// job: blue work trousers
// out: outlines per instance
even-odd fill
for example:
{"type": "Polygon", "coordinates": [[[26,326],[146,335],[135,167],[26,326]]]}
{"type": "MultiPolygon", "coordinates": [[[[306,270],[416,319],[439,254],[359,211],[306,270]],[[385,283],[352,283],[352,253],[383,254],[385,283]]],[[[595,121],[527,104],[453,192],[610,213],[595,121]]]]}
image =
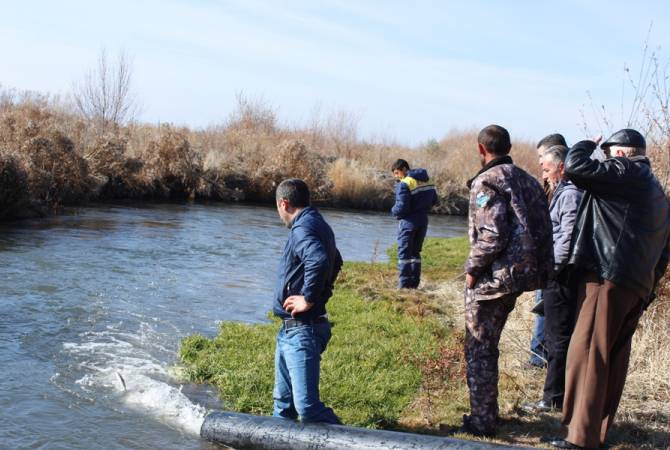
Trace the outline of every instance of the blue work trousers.
{"type": "Polygon", "coordinates": [[[421,252],[427,229],[427,225],[411,226],[406,225],[401,220],[397,237],[398,245],[399,288],[415,288],[419,286],[421,271],[421,252]]]}
{"type": "Polygon", "coordinates": [[[326,407],[320,400],[319,389],[320,366],[321,354],[325,349],[331,337],[330,323],[326,322],[312,324],[306,323],[286,329],[282,326],[276,338],[275,367],[275,384],[273,392],[274,406],[273,416],[294,420],[300,417],[302,422],[322,422],[336,424],[341,423],[331,408],[326,407]]]}
{"type": "MultiPolygon", "coordinates": [[[[529,363],[534,366],[539,367],[545,367],[547,359],[547,349],[545,343],[545,317],[542,315],[536,315],[535,320],[530,347],[530,354],[529,363]]],[[[535,297],[535,304],[538,304],[542,300],[543,296],[542,290],[537,290],[535,297]]]]}

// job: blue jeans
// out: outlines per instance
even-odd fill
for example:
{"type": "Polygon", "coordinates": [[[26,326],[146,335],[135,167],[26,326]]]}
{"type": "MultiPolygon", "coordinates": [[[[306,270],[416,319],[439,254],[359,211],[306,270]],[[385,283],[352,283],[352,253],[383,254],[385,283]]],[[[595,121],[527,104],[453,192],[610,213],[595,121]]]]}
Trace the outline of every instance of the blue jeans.
{"type": "Polygon", "coordinates": [[[286,329],[282,325],[276,339],[275,366],[275,384],[273,392],[274,406],[273,416],[294,420],[299,417],[304,422],[321,422],[337,424],[341,423],[331,408],[326,407],[320,400],[319,391],[320,364],[321,354],[325,349],[331,337],[330,323],[326,322],[315,324],[306,324],[286,329]]]}
{"type": "MultiPolygon", "coordinates": [[[[529,363],[535,366],[542,367],[546,366],[547,354],[545,343],[544,328],[545,317],[540,315],[536,315],[535,322],[530,347],[531,355],[529,359],[529,363]]],[[[542,290],[537,290],[535,297],[535,304],[539,303],[543,295],[542,290]]]]}

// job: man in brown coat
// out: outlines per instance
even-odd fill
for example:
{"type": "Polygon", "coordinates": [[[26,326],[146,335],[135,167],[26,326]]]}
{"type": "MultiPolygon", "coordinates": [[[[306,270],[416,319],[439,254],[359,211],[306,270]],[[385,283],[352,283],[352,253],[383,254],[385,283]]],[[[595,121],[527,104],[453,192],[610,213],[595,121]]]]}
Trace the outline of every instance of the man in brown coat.
{"type": "Polygon", "coordinates": [[[651,301],[656,284],[665,271],[670,255],[670,204],[661,186],[654,176],[647,158],[645,138],[633,129],[623,129],[611,136],[601,147],[614,157],[601,161],[590,159],[601,139],[581,141],[571,148],[565,163],[565,174],[574,184],[585,191],[578,213],[572,238],[572,250],[568,263],[578,277],[578,317],[568,350],[562,423],[567,427],[567,438],[550,440],[553,446],[560,448],[596,448],[605,443],[606,435],[613,421],[625,383],[632,338],[641,314],[651,301]]]}
{"type": "Polygon", "coordinates": [[[478,174],[467,183],[470,189],[469,229],[470,250],[466,265],[465,313],[466,327],[465,350],[467,366],[467,380],[470,391],[471,414],[464,416],[461,431],[480,436],[494,435],[498,411],[497,399],[498,389],[498,345],[501,333],[510,312],[514,307],[517,298],[522,292],[545,287],[553,265],[552,230],[546,195],[537,180],[515,165],[509,155],[511,145],[509,133],[500,126],[490,125],[479,132],[478,146],[482,167],[478,174]]]}

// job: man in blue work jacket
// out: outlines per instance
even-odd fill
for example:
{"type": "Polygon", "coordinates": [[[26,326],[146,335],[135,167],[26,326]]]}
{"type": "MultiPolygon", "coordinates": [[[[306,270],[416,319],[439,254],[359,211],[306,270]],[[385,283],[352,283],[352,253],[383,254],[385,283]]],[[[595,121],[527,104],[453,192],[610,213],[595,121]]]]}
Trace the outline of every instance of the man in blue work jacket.
{"type": "Polygon", "coordinates": [[[428,213],[437,202],[437,195],[434,185],[430,184],[426,169],[415,169],[411,170],[406,160],[399,159],[392,166],[392,173],[398,181],[395,191],[395,203],[391,211],[393,216],[399,220],[398,241],[399,288],[417,288],[420,282],[421,266],[421,258],[420,254],[428,225],[428,213]]]}
{"type": "Polygon", "coordinates": [[[297,179],[286,179],[276,189],[276,203],[279,217],[290,230],[281,261],[272,312],[283,321],[276,339],[274,402],[274,416],[294,420],[300,417],[302,422],[321,422],[339,424],[339,420],[331,408],[326,407],[320,400],[319,389],[320,363],[321,356],[331,337],[331,329],[326,312],[326,303],[332,294],[333,286],[342,265],[342,258],[336,246],[333,231],[318,211],[310,205],[310,196],[308,187],[304,181],[297,179]]]}

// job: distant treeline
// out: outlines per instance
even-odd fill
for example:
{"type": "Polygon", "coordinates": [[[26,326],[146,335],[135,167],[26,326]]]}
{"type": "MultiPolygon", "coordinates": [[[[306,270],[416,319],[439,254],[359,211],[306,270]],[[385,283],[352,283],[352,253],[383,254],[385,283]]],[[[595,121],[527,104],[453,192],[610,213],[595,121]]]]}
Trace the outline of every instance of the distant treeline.
{"type": "MultiPolygon", "coordinates": [[[[441,202],[434,212],[446,214],[465,214],[467,207],[467,190],[464,183],[480,168],[476,147],[476,131],[452,132],[440,141],[431,140],[415,148],[384,142],[371,142],[358,138],[356,116],[339,112],[322,118],[318,113],[307,127],[279,126],[274,110],[263,103],[238,96],[236,111],[223,124],[196,130],[167,124],[153,125],[130,122],[123,125],[109,120],[102,121],[82,113],[75,105],[44,95],[3,90],[0,94],[0,220],[48,214],[68,205],[80,205],[90,201],[218,200],[222,201],[273,202],[275,185],[287,176],[304,178],[312,188],[315,203],[322,205],[373,210],[387,210],[393,203],[393,180],[390,173],[391,162],[400,157],[407,159],[411,165],[425,167],[437,187],[441,202]]],[[[537,175],[537,160],[531,143],[515,141],[512,155],[519,164],[537,175]]]]}

